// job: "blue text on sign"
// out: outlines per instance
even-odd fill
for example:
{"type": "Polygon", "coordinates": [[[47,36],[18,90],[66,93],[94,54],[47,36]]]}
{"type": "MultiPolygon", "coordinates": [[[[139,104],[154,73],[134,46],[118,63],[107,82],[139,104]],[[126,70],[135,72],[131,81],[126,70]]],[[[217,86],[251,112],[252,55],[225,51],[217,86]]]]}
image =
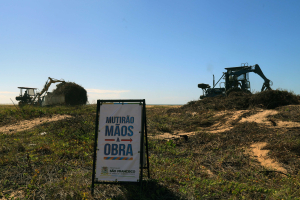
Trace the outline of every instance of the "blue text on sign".
{"type": "Polygon", "coordinates": [[[121,126],[121,127],[117,125],[118,126],[107,126],[106,124],[105,129],[105,136],[132,136],[133,134],[133,130],[132,132],[133,126],[121,126]]]}
{"type": "Polygon", "coordinates": [[[110,155],[117,156],[115,155],[124,156],[129,156],[127,155],[133,156],[132,147],[132,145],[130,144],[127,145],[127,149],[125,144],[105,144],[104,149],[104,154],[106,155],[110,155]]]}

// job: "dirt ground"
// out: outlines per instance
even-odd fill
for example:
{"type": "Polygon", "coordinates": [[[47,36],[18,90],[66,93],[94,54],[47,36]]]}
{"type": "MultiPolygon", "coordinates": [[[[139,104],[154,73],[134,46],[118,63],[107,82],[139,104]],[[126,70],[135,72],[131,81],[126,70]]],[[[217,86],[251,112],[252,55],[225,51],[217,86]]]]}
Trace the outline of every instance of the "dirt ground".
{"type": "MultiPolygon", "coordinates": [[[[25,192],[21,190],[15,190],[17,191],[11,190],[7,191],[4,192],[8,193],[11,192],[10,195],[10,199],[24,199],[25,197],[25,192]]],[[[0,199],[1,200],[6,200],[8,199],[4,197],[0,199]]]]}
{"type": "Polygon", "coordinates": [[[31,120],[24,120],[19,122],[15,124],[4,126],[0,127],[0,132],[4,133],[5,134],[12,134],[16,132],[27,130],[39,125],[43,123],[50,122],[58,121],[64,119],[72,117],[69,115],[53,115],[51,118],[47,117],[38,118],[31,120]]]}
{"type": "MultiPolygon", "coordinates": [[[[248,115],[254,110],[238,110],[234,111],[232,110],[215,112],[215,117],[223,117],[223,119],[218,122],[210,127],[204,128],[201,130],[206,132],[215,133],[221,133],[229,130],[233,128],[235,124],[235,122],[239,123],[248,122],[256,122],[262,126],[266,126],[270,128],[278,129],[282,129],[296,127],[300,127],[300,123],[296,122],[291,122],[276,120],[270,120],[269,117],[275,115],[279,113],[279,111],[271,110],[258,109],[254,111],[257,114],[248,115]],[[244,117],[240,117],[245,114],[250,116],[244,117]]],[[[15,124],[0,127],[0,132],[7,134],[12,134],[16,132],[30,129],[43,123],[57,121],[67,118],[72,117],[68,115],[55,115],[51,118],[47,117],[21,121],[15,124]]],[[[252,157],[257,159],[262,165],[268,168],[274,169],[283,173],[288,172],[275,161],[267,157],[269,150],[262,150],[268,143],[253,143],[250,148],[244,151],[252,157]]],[[[155,136],[156,139],[161,139],[168,140],[172,139],[188,137],[196,134],[196,132],[186,132],[178,130],[173,134],[169,133],[165,133],[160,135],[155,136]]],[[[196,115],[198,113],[193,111],[192,115],[196,115]]],[[[209,175],[213,176],[212,172],[208,171],[209,175]]],[[[154,106],[150,105],[149,108],[154,106]]],[[[300,104],[298,107],[300,108],[300,104]]]]}
{"type": "MultiPolygon", "coordinates": [[[[275,129],[285,128],[300,127],[300,123],[296,122],[289,122],[277,120],[272,120],[268,119],[268,117],[279,113],[278,111],[274,110],[269,110],[259,109],[257,110],[238,110],[234,111],[230,110],[224,111],[220,111],[215,113],[215,117],[223,117],[224,120],[215,124],[210,127],[206,128],[203,128],[203,132],[204,131],[212,133],[218,133],[230,130],[234,127],[234,122],[238,121],[238,123],[249,122],[255,122],[261,125],[267,126],[270,128],[277,128],[275,129]],[[247,117],[241,117],[243,114],[248,114],[248,116],[250,112],[258,112],[255,114],[251,115],[247,117]],[[240,120],[237,119],[239,119],[241,116],[240,120]]],[[[192,135],[196,133],[194,132],[186,132],[178,131],[174,134],[169,133],[165,133],[161,135],[155,136],[156,138],[163,139],[167,139],[183,137],[183,135],[192,135]]],[[[196,112],[194,112],[193,114],[194,116],[196,112]]],[[[299,107],[300,110],[300,104],[298,107],[299,107]]]]}
{"type": "Polygon", "coordinates": [[[246,151],[247,153],[251,155],[251,157],[256,158],[262,164],[260,165],[267,167],[265,168],[270,168],[275,170],[280,171],[283,173],[287,174],[287,170],[282,167],[281,166],[280,164],[272,159],[268,158],[267,153],[268,155],[269,150],[263,150],[263,148],[268,144],[264,142],[258,142],[260,143],[255,143],[251,145],[250,149],[246,151]]]}
{"type": "MultiPolygon", "coordinates": [[[[300,127],[300,123],[291,121],[282,121],[271,117],[277,114],[280,112],[276,110],[262,109],[257,108],[252,110],[237,110],[215,111],[215,117],[219,117],[223,119],[209,127],[203,127],[200,132],[203,131],[211,133],[221,133],[229,130],[233,128],[237,123],[250,122],[255,122],[261,126],[263,126],[274,129],[279,130],[283,133],[285,132],[286,128],[300,127]]],[[[285,174],[287,173],[287,170],[282,167],[279,163],[272,159],[267,156],[269,150],[263,150],[267,143],[260,143],[254,143],[247,149],[245,149],[245,153],[250,155],[253,158],[258,160],[261,164],[263,166],[267,168],[279,171],[285,174]]],[[[175,131],[174,134],[168,133],[164,133],[160,135],[155,136],[156,139],[161,139],[165,140],[176,139],[180,138],[189,137],[196,134],[196,132],[191,132],[175,131]]],[[[300,105],[294,105],[292,106],[300,109],[300,105]]],[[[208,174],[213,175],[210,171],[208,174]]],[[[197,114],[196,111],[193,115],[197,114]]]]}
{"type": "MultiPolygon", "coordinates": [[[[239,123],[250,122],[254,122],[261,126],[269,128],[276,130],[280,130],[281,135],[285,133],[287,128],[293,128],[300,127],[300,123],[293,121],[282,121],[272,116],[280,114],[280,110],[256,108],[258,107],[250,109],[236,110],[233,109],[229,110],[214,111],[214,117],[218,117],[219,120],[216,120],[214,124],[208,127],[200,127],[199,131],[195,132],[186,132],[181,130],[177,130],[172,133],[165,132],[163,134],[152,136],[156,139],[169,140],[174,139],[191,137],[192,136],[199,132],[220,133],[231,130],[233,128],[239,123]]],[[[263,142],[254,143],[250,145],[250,148],[245,148],[245,154],[250,155],[253,159],[257,159],[258,162],[263,166],[267,168],[282,172],[283,174],[287,174],[287,170],[274,160],[268,157],[269,150],[262,149],[269,143],[263,142]]],[[[12,134],[16,132],[30,129],[43,123],[56,121],[72,117],[68,115],[55,115],[51,117],[52,118],[47,117],[21,121],[15,124],[0,127],[0,132],[7,134],[12,134]]],[[[200,115],[197,109],[196,111],[189,111],[192,116],[200,115]]],[[[204,168],[210,176],[215,176],[210,170],[202,166],[203,170],[204,168]]],[[[292,105],[292,108],[300,110],[300,105],[292,105]]],[[[173,108],[179,108],[182,106],[167,106],[173,108]]],[[[155,105],[150,105],[146,107],[149,108],[157,106],[155,105]]]]}

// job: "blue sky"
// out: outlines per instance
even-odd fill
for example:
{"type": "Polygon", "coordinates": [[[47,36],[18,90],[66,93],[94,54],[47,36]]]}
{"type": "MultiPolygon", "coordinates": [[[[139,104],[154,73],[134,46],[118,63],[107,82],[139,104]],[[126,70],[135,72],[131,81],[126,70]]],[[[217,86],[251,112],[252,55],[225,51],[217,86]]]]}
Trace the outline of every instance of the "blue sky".
{"type": "MultiPolygon", "coordinates": [[[[19,93],[18,86],[36,87],[41,90],[48,77],[75,82],[87,89],[90,103],[95,103],[97,99],[146,99],[147,104],[184,104],[192,100],[197,100],[202,92],[197,86],[198,82],[212,84],[212,74],[218,80],[227,67],[234,67],[246,62],[250,65],[259,64],[266,77],[273,82],[273,89],[281,88],[300,94],[299,65],[300,41],[299,37],[300,33],[300,1],[266,0],[198,0],[193,1],[173,0],[132,0],[128,1],[118,0],[71,1],[51,0],[7,1],[1,0],[0,5],[0,67],[1,71],[0,88],[0,103],[11,103],[19,93]]],[[[260,91],[263,81],[258,75],[250,72],[251,91],[260,91]]],[[[56,87],[52,86],[50,91],[56,87]]]]}

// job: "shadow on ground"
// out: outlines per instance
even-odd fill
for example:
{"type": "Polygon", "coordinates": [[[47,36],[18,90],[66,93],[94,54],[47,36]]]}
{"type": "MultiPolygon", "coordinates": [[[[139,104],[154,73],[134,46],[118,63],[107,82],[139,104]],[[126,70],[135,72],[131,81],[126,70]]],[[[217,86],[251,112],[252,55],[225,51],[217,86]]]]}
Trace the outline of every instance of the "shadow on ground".
{"type": "Polygon", "coordinates": [[[171,200],[175,200],[184,199],[166,187],[165,187],[157,182],[159,181],[153,180],[145,180],[147,181],[143,181],[143,187],[142,192],[141,192],[139,183],[138,185],[134,185],[130,184],[126,185],[125,184],[120,187],[123,193],[122,195],[119,195],[111,199],[116,200],[155,200],[160,199],[171,200]]]}

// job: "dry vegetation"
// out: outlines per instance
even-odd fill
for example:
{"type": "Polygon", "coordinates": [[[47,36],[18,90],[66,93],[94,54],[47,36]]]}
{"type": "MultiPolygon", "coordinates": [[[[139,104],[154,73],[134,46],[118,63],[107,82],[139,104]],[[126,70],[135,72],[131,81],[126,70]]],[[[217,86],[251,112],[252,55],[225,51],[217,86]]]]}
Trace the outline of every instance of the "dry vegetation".
{"type": "Polygon", "coordinates": [[[81,86],[73,82],[64,82],[57,85],[55,90],[53,90],[53,94],[56,95],[64,95],[65,97],[65,104],[68,105],[85,105],[88,99],[87,98],[87,91],[81,86]]]}
{"type": "Polygon", "coordinates": [[[43,122],[29,129],[9,134],[0,134],[0,199],[18,198],[23,199],[161,199],[300,199],[300,127],[298,123],[300,119],[299,97],[287,91],[277,90],[250,95],[231,94],[228,98],[222,97],[209,98],[199,101],[193,101],[181,107],[155,106],[147,107],[147,119],[149,139],[150,167],[151,179],[145,179],[142,194],[138,187],[131,185],[96,185],[94,198],[90,194],[96,106],[60,107],[41,108],[33,107],[16,108],[12,106],[0,106],[0,127],[8,126],[22,121],[68,114],[72,117],[57,121],[43,122]],[[273,113],[266,116],[265,121],[255,121],[247,120],[255,115],[269,110],[273,113]],[[260,157],[253,148],[258,144],[262,147],[256,150],[266,157],[260,157]],[[264,161],[272,159],[273,164],[265,165],[264,161]],[[172,136],[165,139],[158,139],[165,134],[172,136]],[[183,137],[174,137],[179,135],[183,137]]]}

